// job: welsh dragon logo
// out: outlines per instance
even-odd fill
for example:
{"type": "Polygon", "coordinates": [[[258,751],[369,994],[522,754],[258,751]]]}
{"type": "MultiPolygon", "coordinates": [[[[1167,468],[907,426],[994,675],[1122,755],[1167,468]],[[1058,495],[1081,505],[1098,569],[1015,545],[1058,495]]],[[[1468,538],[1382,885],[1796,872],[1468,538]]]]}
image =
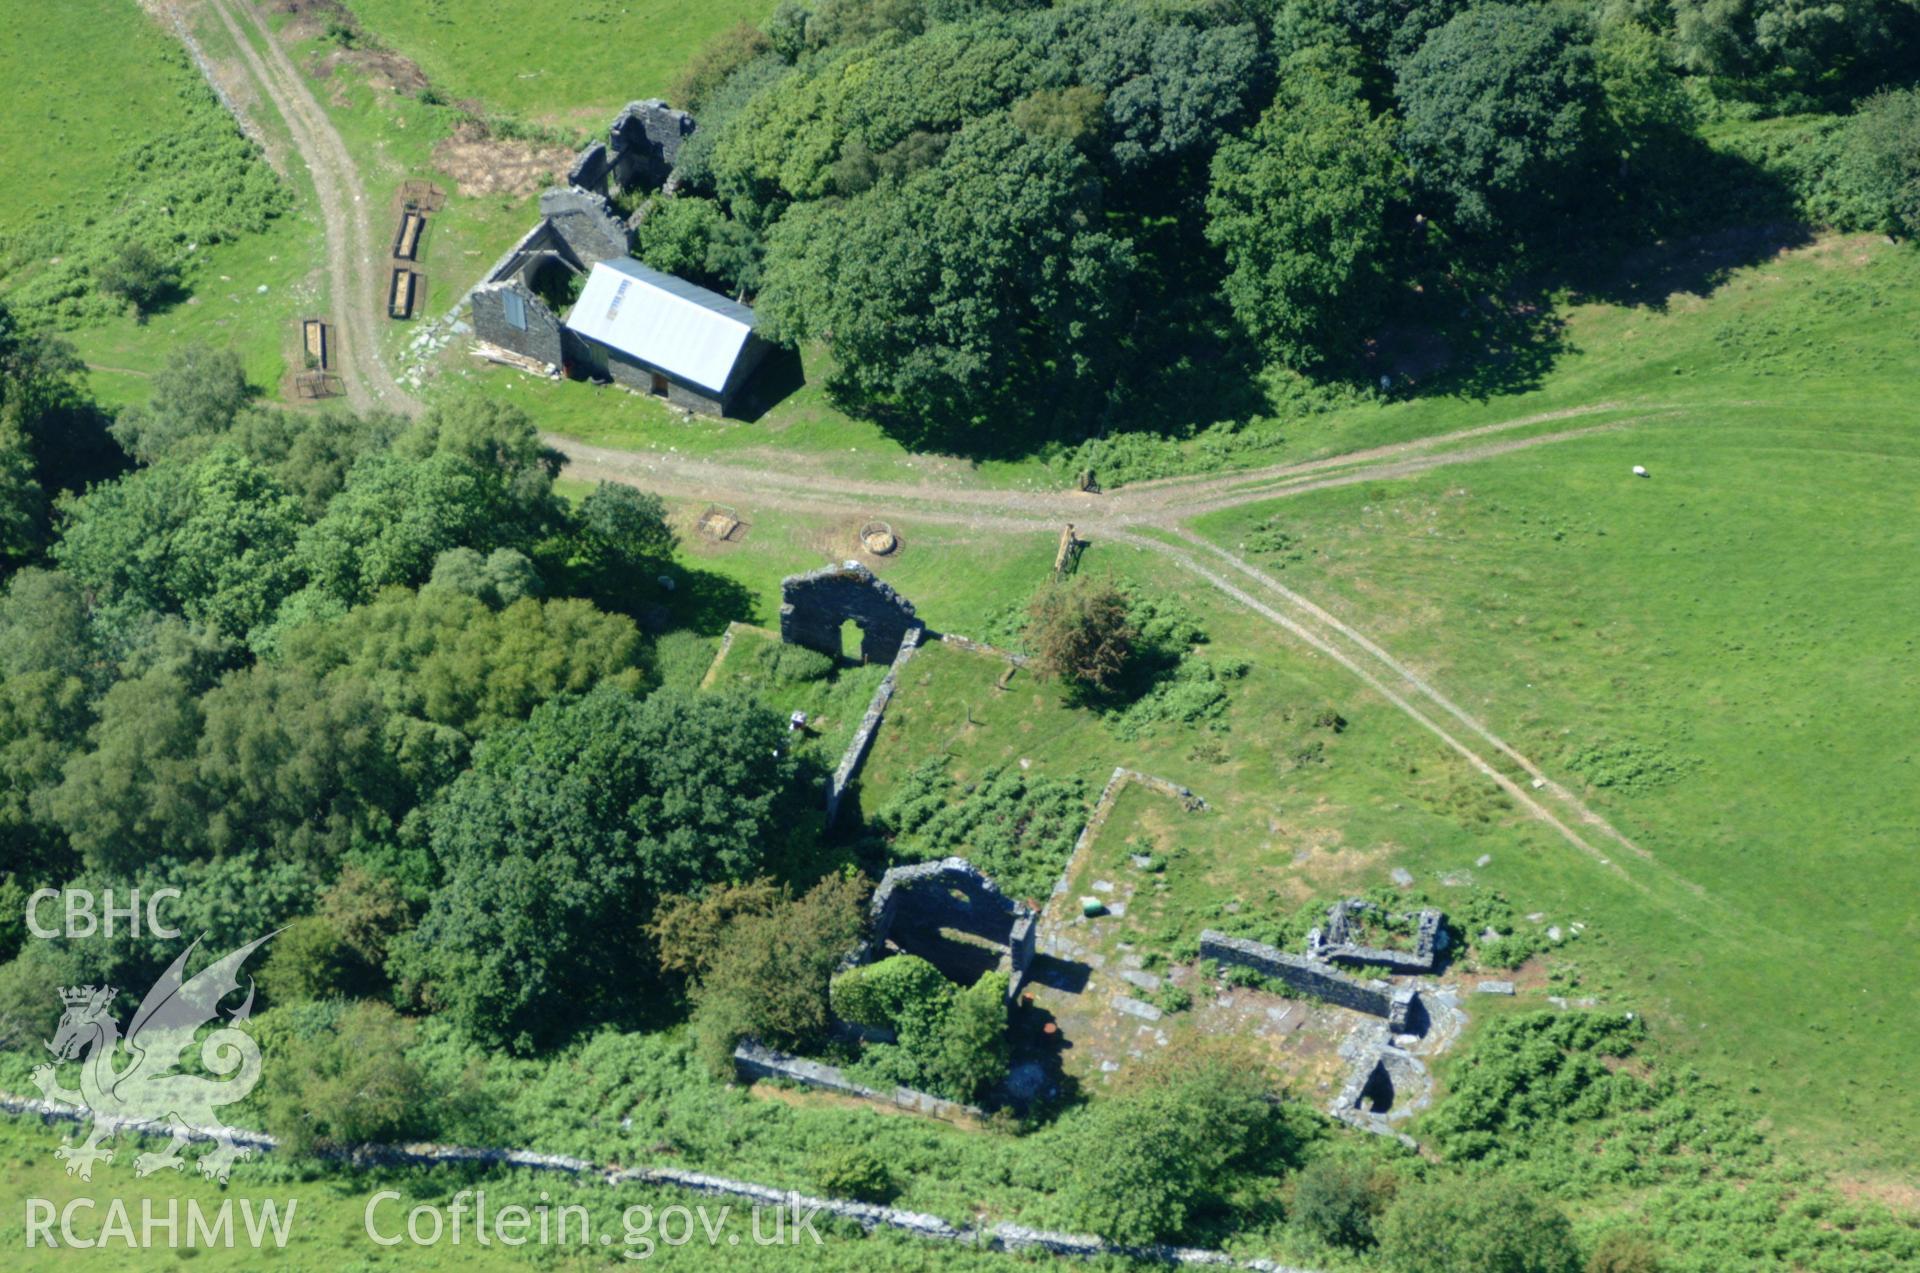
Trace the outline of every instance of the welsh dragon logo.
{"type": "Polygon", "coordinates": [[[225,1182],[234,1163],[255,1151],[234,1144],[232,1130],[216,1115],[217,1108],[243,1099],[258,1082],[261,1062],[257,1043],[240,1026],[250,1017],[254,995],[250,977],[244,1002],[221,1023],[219,1003],[240,988],[239,971],[249,955],[276,934],[269,934],[229,953],[189,979],[182,975],[198,939],[180,954],[154,985],[132,1017],[123,1040],[111,1010],[116,989],[110,986],[61,988],[65,1009],[49,1048],[58,1062],[80,1061],[78,1092],[60,1087],[53,1064],[37,1066],[32,1079],[47,1100],[88,1111],[93,1118],[85,1143],[75,1146],[70,1137],[53,1154],[67,1162],[67,1173],[89,1181],[96,1161],[112,1162],[114,1150],[101,1147],[125,1121],[168,1127],[173,1138],[163,1151],[142,1153],[133,1161],[137,1177],[185,1166],[179,1153],[196,1133],[217,1143],[197,1160],[201,1175],[225,1182]],[[198,1041],[201,1066],[214,1077],[181,1071],[183,1057],[209,1021],[219,1024],[198,1041]]]}

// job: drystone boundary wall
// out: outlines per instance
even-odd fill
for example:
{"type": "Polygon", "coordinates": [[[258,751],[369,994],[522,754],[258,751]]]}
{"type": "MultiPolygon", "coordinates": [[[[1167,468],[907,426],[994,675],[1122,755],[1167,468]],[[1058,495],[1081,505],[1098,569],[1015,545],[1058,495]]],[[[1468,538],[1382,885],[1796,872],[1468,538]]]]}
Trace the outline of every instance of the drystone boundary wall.
{"type": "MultiPolygon", "coordinates": [[[[265,134],[231,96],[219,80],[207,55],[180,12],[169,9],[167,20],[210,90],[224,110],[233,118],[241,132],[265,153],[268,153],[265,134]]],[[[157,15],[157,7],[143,3],[142,7],[157,15]]]]}
{"type": "MultiPolygon", "coordinates": [[[[1047,1251],[1055,1254],[1092,1257],[1109,1255],[1174,1265],[1247,1269],[1255,1273],[1316,1273],[1262,1259],[1240,1261],[1220,1251],[1166,1246],[1126,1246],[1091,1236],[1042,1231],[1012,1224],[956,1226],[934,1215],[840,1199],[822,1198],[714,1175],[666,1167],[609,1169],[575,1157],[520,1150],[419,1145],[367,1146],[348,1156],[355,1162],[397,1162],[418,1165],[465,1163],[512,1166],[577,1175],[597,1175],[609,1186],[631,1183],[666,1185],[709,1196],[732,1197],[758,1204],[822,1212],[860,1224],[869,1231],[883,1226],[932,1240],[957,1242],[997,1251],[1047,1251]]],[[[0,1094],[0,1113],[41,1118],[42,1122],[84,1120],[86,1112],[42,1100],[0,1094]]],[[[232,1133],[235,1144],[268,1150],[279,1147],[269,1134],[237,1131],[232,1133]]],[[[167,1129],[153,1122],[108,1118],[106,1123],[118,1129],[164,1134],[167,1129]]],[[[210,1139],[209,1134],[193,1128],[196,1139],[210,1139]]]]}
{"type": "Polygon", "coordinates": [[[882,1103],[888,1103],[913,1112],[949,1121],[985,1119],[987,1113],[980,1108],[907,1087],[895,1087],[889,1092],[867,1086],[847,1077],[843,1070],[825,1063],[777,1051],[749,1041],[737,1046],[733,1055],[736,1071],[749,1081],[762,1078],[777,1079],[882,1103]]]}
{"type": "Polygon", "coordinates": [[[1365,983],[1330,965],[1305,957],[1290,954],[1272,946],[1234,937],[1212,930],[1203,930],[1200,939],[1200,955],[1222,963],[1245,967],[1339,1006],[1386,1019],[1395,1032],[1405,1029],[1417,994],[1412,988],[1396,989],[1385,983],[1365,983]]]}
{"type": "Polygon", "coordinates": [[[831,827],[835,822],[846,791],[857,775],[869,751],[897,685],[900,674],[918,647],[923,629],[917,627],[906,630],[888,671],[876,689],[863,718],[828,783],[825,797],[827,826],[831,827]]]}

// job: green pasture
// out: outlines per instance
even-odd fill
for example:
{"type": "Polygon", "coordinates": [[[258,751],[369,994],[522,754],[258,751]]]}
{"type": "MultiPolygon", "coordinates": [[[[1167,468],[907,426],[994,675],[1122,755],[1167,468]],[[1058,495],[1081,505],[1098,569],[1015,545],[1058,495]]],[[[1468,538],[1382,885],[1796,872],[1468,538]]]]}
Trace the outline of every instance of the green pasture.
{"type": "Polygon", "coordinates": [[[668,0],[587,0],[586,4],[538,0],[509,5],[480,3],[476,0],[347,0],[347,6],[377,41],[415,61],[449,100],[476,99],[490,110],[533,119],[604,128],[607,119],[627,101],[666,95],[685,60],[715,33],[742,21],[757,24],[771,12],[770,0],[717,0],[695,5],[668,0]]]}
{"type": "Polygon", "coordinates": [[[0,19],[9,35],[0,45],[0,81],[8,85],[9,101],[0,136],[0,171],[8,175],[0,185],[0,229],[15,227],[36,214],[80,207],[102,181],[99,164],[144,133],[156,135],[168,126],[164,111],[128,110],[129,103],[163,103],[172,97],[183,74],[194,74],[166,30],[144,17],[133,0],[75,0],[55,6],[29,0],[0,0],[0,19]]]}
{"type": "MultiPolygon", "coordinates": [[[[9,178],[0,189],[0,237],[56,224],[70,251],[81,250],[94,225],[111,222],[116,162],[144,142],[156,142],[179,123],[175,102],[185,93],[202,93],[200,76],[173,35],[130,0],[78,0],[72,5],[50,6],[0,0],[0,16],[11,36],[0,49],[0,76],[12,91],[6,124],[0,126],[0,168],[9,178]]],[[[274,396],[297,346],[296,322],[320,298],[320,228],[309,212],[297,212],[272,222],[266,232],[201,247],[184,265],[182,299],[142,319],[128,313],[62,331],[94,370],[93,391],[109,407],[145,397],[145,380],[186,343],[231,348],[240,355],[253,382],[274,396]]],[[[16,285],[52,262],[25,259],[0,267],[16,285]]],[[[199,32],[215,58],[227,52],[224,32],[207,23],[199,32]]]]}
{"type": "Polygon", "coordinates": [[[1675,897],[1693,889],[1705,940],[1680,942],[1661,911],[1594,895],[1591,914],[1645,979],[1638,996],[1702,1069],[1745,1084],[1779,1122],[1862,1171],[1912,1171],[1920,1111],[1905,1073],[1917,996],[1920,872],[1911,850],[1920,804],[1914,729],[1920,534],[1920,439],[1912,416],[1914,258],[1881,251],[1854,265],[1797,262],[1731,289],[1726,316],[1699,334],[1678,314],[1624,318],[1681,373],[1682,409],[1654,421],[1392,482],[1370,482],[1210,516],[1200,527],[1368,633],[1556,775],[1567,779],[1655,860],[1627,866],[1675,897]]]}

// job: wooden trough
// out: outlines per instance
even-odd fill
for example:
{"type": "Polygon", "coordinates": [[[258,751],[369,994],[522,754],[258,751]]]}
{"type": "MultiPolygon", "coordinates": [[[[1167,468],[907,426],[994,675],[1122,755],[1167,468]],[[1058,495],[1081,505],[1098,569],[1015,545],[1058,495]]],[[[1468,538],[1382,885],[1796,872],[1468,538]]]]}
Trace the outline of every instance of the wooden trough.
{"type": "Polygon", "coordinates": [[[326,322],[315,317],[303,320],[303,340],[305,352],[311,368],[323,372],[331,370],[331,334],[326,322]]]}
{"type": "Polygon", "coordinates": [[[411,261],[417,259],[421,236],[426,222],[425,213],[413,204],[409,203],[404,207],[393,245],[392,254],[395,259],[411,261]]]}
{"type": "Polygon", "coordinates": [[[419,274],[403,266],[393,268],[389,292],[389,316],[395,319],[407,319],[412,316],[417,297],[419,274]]]}

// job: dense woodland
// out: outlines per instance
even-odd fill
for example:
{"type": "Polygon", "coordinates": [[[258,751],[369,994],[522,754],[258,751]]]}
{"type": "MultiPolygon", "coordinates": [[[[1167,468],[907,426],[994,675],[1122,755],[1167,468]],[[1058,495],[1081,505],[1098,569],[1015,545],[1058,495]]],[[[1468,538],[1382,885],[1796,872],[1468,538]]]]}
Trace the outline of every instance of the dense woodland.
{"type": "Polygon", "coordinates": [[[830,347],[844,401],[913,435],[976,453],[1234,414],[1264,367],[1324,384],[1407,385],[1401,346],[1437,331],[1459,350],[1452,377],[1494,386],[1527,366],[1530,302],[1542,289],[1606,286],[1596,256],[1729,223],[1808,218],[1906,236],[1920,229],[1920,108],[1911,89],[1920,48],[1920,13],[1902,0],[1840,4],[1486,4],[1305,0],[1263,3],[1025,5],[957,0],[785,0],[763,30],[736,27],[696,58],[681,89],[702,122],[680,164],[687,194],[660,205],[642,227],[640,254],[656,264],[750,293],[776,336],[830,347]],[[1707,140],[1740,120],[1793,117],[1756,155],[1707,140]]]}
{"type": "MultiPolygon", "coordinates": [[[[610,1158],[656,1138],[686,1155],[858,1196],[890,1197],[893,1163],[925,1161],[962,1196],[1020,1193],[1038,1218],[1131,1240],[1268,1241],[1415,1270],[1728,1268],[1759,1257],[1813,1269],[1916,1256],[1913,1228],[1814,1191],[1711,1089],[1627,1069],[1638,1026],[1528,1015],[1488,1033],[1438,1120],[1438,1163],[1339,1138],[1303,1106],[1266,1102],[1254,1067],[1227,1051],[1145,1068],[1115,1092],[933,1154],[909,1127],[880,1128],[868,1147],[812,1144],[771,1110],[743,1137],[713,1078],[737,1037],[816,1046],[830,1012],[897,1034],[870,1072],[976,1098],[1006,1070],[994,985],[965,993],[898,961],[830,984],[892,835],[988,839],[930,770],[863,835],[822,835],[815,772],[764,705],[664,683],[658,634],[709,620],[680,566],[659,500],[607,484],[573,504],[555,494],[557,463],[524,415],[477,399],[406,420],[282,410],[259,402],[230,355],[187,350],[134,409],[103,412],[59,338],[0,309],[0,1040],[9,1088],[53,1025],[59,984],[146,985],[173,952],[135,940],[26,941],[23,899],[38,887],[183,889],[171,921],[221,951],[287,924],[261,974],[262,1030],[287,1051],[258,1114],[301,1149],[414,1134],[478,1140],[517,1135],[610,1158]],[[1578,1245],[1563,1212],[1603,1189],[1638,1190],[1649,1223],[1578,1245]],[[613,1092],[637,1104],[635,1142],[614,1142],[581,1103],[613,1092]]],[[[1605,284],[1584,263],[1619,247],[1724,224],[1728,212],[1920,233],[1920,9],[1899,0],[1575,5],[1378,2],[1002,5],[955,0],[784,0],[763,29],[737,28],[693,60],[683,94],[703,123],[683,156],[683,190],[644,221],[640,251],[650,262],[752,295],[774,335],[830,349],[843,401],[914,437],[978,453],[1215,419],[1285,377],[1314,391],[1378,391],[1400,333],[1440,330],[1464,353],[1447,374],[1490,389],[1527,355],[1526,295],[1605,284]]],[[[1042,603],[1027,630],[1089,710],[1206,714],[1230,668],[1180,662],[1196,638],[1147,599],[1086,590],[1042,603]],[[1184,707],[1120,688],[1157,659],[1184,707]]],[[[994,774],[974,809],[1014,801],[1049,844],[1072,833],[1081,792],[994,774]]]]}

